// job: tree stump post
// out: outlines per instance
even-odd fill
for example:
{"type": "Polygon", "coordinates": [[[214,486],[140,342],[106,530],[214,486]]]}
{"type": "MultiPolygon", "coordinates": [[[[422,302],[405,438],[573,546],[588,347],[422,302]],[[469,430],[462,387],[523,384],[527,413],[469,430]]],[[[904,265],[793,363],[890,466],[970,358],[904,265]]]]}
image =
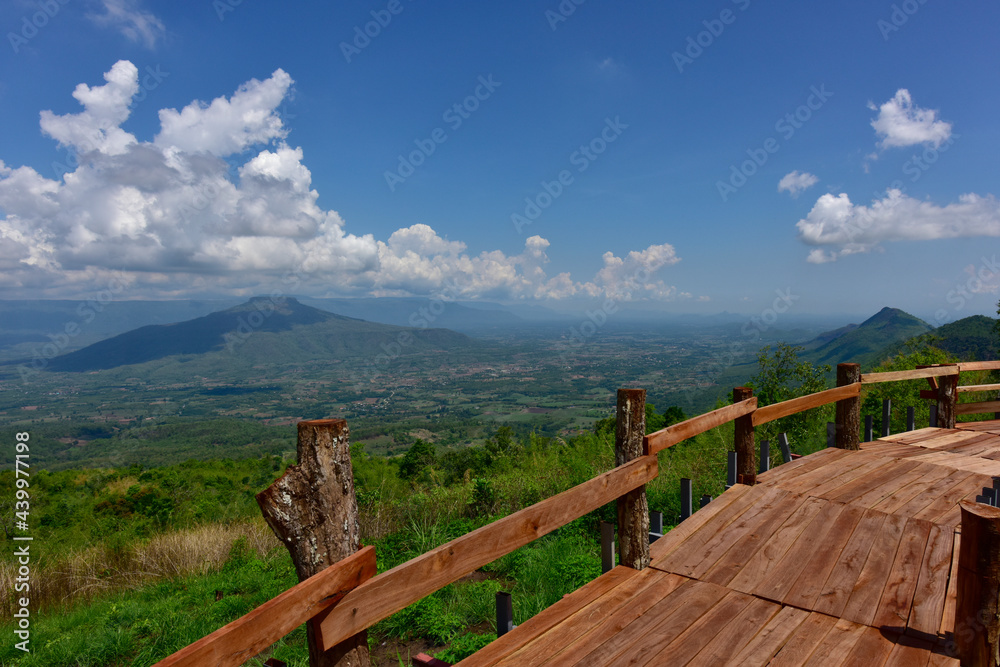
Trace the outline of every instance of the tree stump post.
{"type": "MultiPolygon", "coordinates": [[[[859,396],[836,401],[836,416],[835,447],[847,450],[860,450],[860,440],[861,400],[859,396]]],[[[842,363],[837,366],[837,387],[847,386],[860,381],[860,365],[856,363],[842,363]]]]}
{"type": "MultiPolygon", "coordinates": [[[[350,454],[350,443],[347,422],[341,419],[303,421],[298,424],[297,465],[289,467],[284,476],[255,496],[267,523],[290,552],[300,582],[360,549],[360,533],[350,454]]],[[[311,667],[368,667],[370,663],[366,632],[362,632],[325,652],[320,649],[318,628],[311,622],[306,626],[311,667]]]]}
{"type": "Polygon", "coordinates": [[[957,389],[959,377],[957,373],[953,375],[942,376],[938,378],[938,396],[937,403],[938,427],[951,429],[955,428],[956,418],[957,389]]]}
{"type": "MultiPolygon", "coordinates": [[[[750,485],[755,484],[757,471],[757,460],[754,434],[753,417],[752,413],[734,419],[734,449],[737,454],[737,479],[739,483],[750,485]]],[[[753,393],[752,389],[745,387],[738,387],[733,389],[733,404],[739,403],[752,397],[753,393]]]]}
{"type": "Polygon", "coordinates": [[[961,536],[957,582],[957,603],[954,633],[961,664],[978,667],[1000,667],[1000,509],[965,500],[961,504],[961,536]]]}
{"type": "MultiPolygon", "coordinates": [[[[646,491],[644,485],[618,498],[617,503],[617,512],[620,564],[639,570],[646,568],[650,563],[649,540],[649,512],[646,491]]],[[[616,467],[645,455],[643,443],[645,432],[645,399],[646,393],[644,389],[619,389],[617,395],[615,450],[616,467]]]]}

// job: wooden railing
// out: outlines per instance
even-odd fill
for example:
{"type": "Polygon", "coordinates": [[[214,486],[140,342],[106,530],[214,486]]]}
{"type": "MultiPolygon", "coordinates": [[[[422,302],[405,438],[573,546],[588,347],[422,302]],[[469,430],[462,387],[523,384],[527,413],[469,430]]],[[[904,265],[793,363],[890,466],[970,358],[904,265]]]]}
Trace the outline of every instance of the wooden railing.
{"type": "MultiPolygon", "coordinates": [[[[625,499],[639,492],[645,505],[644,485],[658,476],[657,453],[685,440],[731,422],[737,424],[735,448],[755,473],[754,426],[831,403],[838,403],[838,448],[857,449],[861,387],[868,384],[926,378],[931,380],[938,406],[938,426],[953,427],[955,414],[1000,411],[1000,400],[957,405],[958,392],[1000,390],[1000,385],[957,386],[960,372],[1000,369],[1000,361],[964,363],[905,371],[859,374],[857,364],[839,364],[836,388],[758,408],[757,399],[751,396],[644,436],[644,411],[644,390],[619,390],[618,420],[629,424],[616,432],[616,449],[620,457],[628,439],[642,438],[642,454],[584,483],[471,532],[374,577],[374,547],[368,547],[320,572],[246,615],[157,663],[157,667],[216,665],[238,666],[304,622],[310,621],[325,651],[475,570],[612,501],[618,501],[620,517],[625,499]]],[[[644,542],[648,562],[648,515],[644,530],[641,524],[619,524],[619,542],[644,542]]],[[[733,396],[749,396],[749,390],[738,387],[733,396]]],[[[753,473],[742,476],[744,483],[755,483],[753,473]]]]}

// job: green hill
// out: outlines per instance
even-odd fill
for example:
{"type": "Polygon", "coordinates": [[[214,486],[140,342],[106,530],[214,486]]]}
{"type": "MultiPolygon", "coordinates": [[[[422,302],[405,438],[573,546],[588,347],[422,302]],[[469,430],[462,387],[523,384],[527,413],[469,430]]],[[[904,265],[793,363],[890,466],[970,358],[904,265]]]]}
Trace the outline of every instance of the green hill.
{"type": "Polygon", "coordinates": [[[870,318],[857,326],[849,325],[834,332],[829,332],[804,345],[806,352],[802,355],[803,359],[818,365],[827,364],[834,366],[842,362],[856,362],[868,367],[882,360],[896,344],[930,332],[932,328],[929,324],[899,309],[886,307],[870,318]]]}
{"type": "Polygon", "coordinates": [[[380,324],[334,314],[304,305],[291,297],[255,297],[246,303],[202,317],[174,324],[145,326],[55,358],[49,363],[48,370],[60,372],[85,372],[109,369],[175,357],[191,365],[191,371],[200,366],[236,366],[243,367],[271,364],[306,362],[319,359],[375,358],[382,354],[394,358],[409,353],[472,346],[474,342],[466,336],[444,329],[416,329],[380,324]]]}
{"type": "Polygon", "coordinates": [[[998,320],[982,315],[974,315],[943,325],[932,332],[910,342],[917,344],[927,342],[956,356],[960,360],[965,361],[998,359],[1000,344],[995,327],[998,320]]]}

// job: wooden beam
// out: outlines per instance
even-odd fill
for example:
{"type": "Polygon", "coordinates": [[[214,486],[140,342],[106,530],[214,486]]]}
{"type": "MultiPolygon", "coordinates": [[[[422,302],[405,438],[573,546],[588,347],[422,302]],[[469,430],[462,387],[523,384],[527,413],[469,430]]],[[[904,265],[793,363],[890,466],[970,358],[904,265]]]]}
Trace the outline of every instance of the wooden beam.
{"type": "Polygon", "coordinates": [[[958,656],[963,665],[982,667],[1000,667],[1000,509],[963,499],[961,503],[961,536],[958,561],[957,598],[954,634],[958,649],[958,656]]]}
{"type": "Polygon", "coordinates": [[[243,616],[160,661],[153,667],[200,667],[207,665],[236,667],[243,664],[298,627],[337,602],[349,592],[376,574],[376,559],[374,547],[368,546],[289,589],[243,616]]]}
{"type": "Polygon", "coordinates": [[[961,404],[957,404],[955,410],[956,415],[976,414],[1000,411],[1000,400],[990,401],[961,404]]]}
{"type": "Polygon", "coordinates": [[[1000,360],[995,360],[991,361],[967,362],[962,362],[957,365],[962,372],[969,371],[996,370],[1000,370],[1000,360]]]}
{"type": "MultiPolygon", "coordinates": [[[[620,564],[638,570],[645,569],[649,564],[649,508],[644,484],[617,498],[617,522],[620,564]]],[[[621,466],[644,455],[645,416],[646,394],[645,389],[619,389],[617,393],[615,450],[616,466],[621,466]]]]}
{"type": "Polygon", "coordinates": [[[655,478],[658,470],[656,456],[646,455],[561,493],[469,533],[376,576],[349,593],[337,605],[317,619],[323,647],[333,646],[467,574],[594,510],[655,478]]]}
{"type": "Polygon", "coordinates": [[[839,387],[759,408],[753,413],[753,422],[755,426],[770,422],[783,417],[827,404],[833,402],[860,396],[861,383],[852,383],[854,384],[839,387]]]}
{"type": "Polygon", "coordinates": [[[757,397],[723,407],[676,424],[648,435],[644,439],[649,453],[654,454],[694,436],[730,422],[737,418],[750,413],[757,409],[757,397]]]}
{"type": "Polygon", "coordinates": [[[986,384],[982,385],[974,385],[958,386],[958,393],[963,393],[985,391],[993,391],[1000,390],[1000,384],[986,384]]]}
{"type": "Polygon", "coordinates": [[[951,375],[957,375],[959,372],[959,365],[948,365],[912,370],[861,374],[861,380],[862,384],[869,384],[885,382],[910,380],[951,375]]]}
{"type": "MultiPolygon", "coordinates": [[[[742,483],[753,485],[757,474],[757,454],[754,439],[754,426],[753,413],[739,417],[734,420],[734,448],[737,453],[737,478],[742,477],[742,483]]],[[[752,389],[745,387],[738,387],[733,389],[733,404],[739,403],[752,397],[752,389]]]]}
{"type": "MultiPolygon", "coordinates": [[[[860,435],[861,403],[859,394],[837,401],[835,422],[836,426],[835,437],[835,447],[847,450],[858,450],[860,446],[860,435]]],[[[842,387],[858,385],[860,378],[860,365],[856,363],[842,363],[837,365],[837,386],[842,387]]]]}

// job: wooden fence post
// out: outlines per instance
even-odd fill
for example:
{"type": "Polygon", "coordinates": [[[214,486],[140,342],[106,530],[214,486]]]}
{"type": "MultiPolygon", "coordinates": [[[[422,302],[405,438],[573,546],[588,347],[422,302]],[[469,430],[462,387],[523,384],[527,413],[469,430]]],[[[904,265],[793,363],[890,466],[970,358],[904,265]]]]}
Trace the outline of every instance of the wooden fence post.
{"type": "MultiPolygon", "coordinates": [[[[289,468],[283,476],[255,497],[268,524],[290,552],[300,582],[360,549],[360,532],[349,447],[350,443],[347,422],[341,419],[303,421],[298,424],[298,464],[289,468]]],[[[311,667],[368,667],[370,663],[366,632],[362,632],[325,652],[320,650],[319,630],[313,621],[306,625],[311,667]]]]}
{"type": "MultiPolygon", "coordinates": [[[[734,448],[737,454],[737,480],[744,484],[751,485],[755,484],[757,469],[756,451],[754,440],[753,413],[734,419],[734,448]]],[[[753,396],[752,389],[745,387],[738,387],[733,389],[733,404],[738,403],[753,396]]]]}
{"type": "MultiPolygon", "coordinates": [[[[860,436],[861,402],[860,396],[836,401],[836,418],[835,447],[847,450],[858,450],[860,446],[859,440],[860,436]]],[[[838,387],[850,385],[860,381],[860,365],[856,363],[842,363],[837,365],[837,375],[836,382],[838,387]]]]}
{"type": "MultiPolygon", "coordinates": [[[[648,566],[650,561],[649,544],[649,512],[647,496],[644,485],[619,498],[617,502],[617,520],[620,564],[640,570],[648,566]]],[[[615,452],[616,466],[620,466],[646,454],[643,441],[645,433],[645,401],[646,393],[644,389],[619,389],[617,395],[615,452]]]]}
{"type": "Polygon", "coordinates": [[[941,376],[938,379],[938,392],[937,407],[938,427],[951,429],[955,428],[956,417],[957,388],[959,377],[957,373],[953,375],[941,376]]]}
{"type": "Polygon", "coordinates": [[[961,502],[962,523],[957,586],[957,606],[954,633],[962,665],[989,667],[1000,667],[1000,509],[965,500],[961,502]]]}

